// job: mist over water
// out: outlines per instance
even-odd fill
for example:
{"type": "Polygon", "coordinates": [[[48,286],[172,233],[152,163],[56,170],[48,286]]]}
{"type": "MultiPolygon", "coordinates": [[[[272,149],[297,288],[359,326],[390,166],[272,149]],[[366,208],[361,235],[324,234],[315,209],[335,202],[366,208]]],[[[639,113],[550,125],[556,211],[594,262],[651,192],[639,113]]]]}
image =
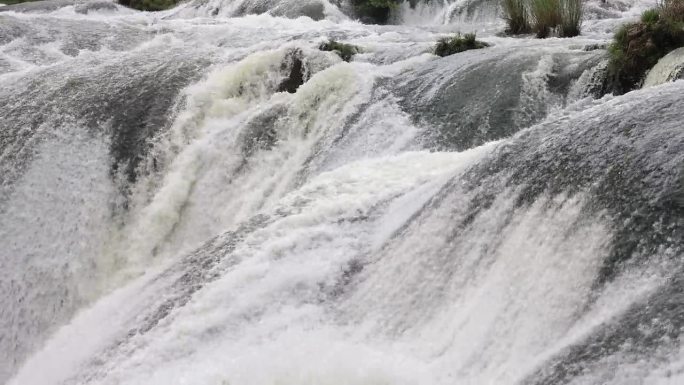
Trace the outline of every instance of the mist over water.
{"type": "Polygon", "coordinates": [[[684,325],[684,137],[683,80],[671,82],[669,60],[649,76],[648,87],[620,96],[596,94],[606,50],[585,48],[609,42],[613,29],[653,5],[649,2],[588,2],[583,35],[566,40],[498,37],[503,27],[496,1],[431,1],[397,7],[386,27],[355,22],[347,2],[320,0],[194,0],[159,13],[136,12],[108,1],[51,0],[1,8],[0,26],[0,383],[23,385],[72,384],[298,384],[680,384],[684,379],[681,336],[684,325]],[[492,47],[441,58],[430,53],[436,39],[458,31],[475,33],[492,47]],[[363,50],[349,63],[317,47],[329,38],[351,43],[363,50]]]}

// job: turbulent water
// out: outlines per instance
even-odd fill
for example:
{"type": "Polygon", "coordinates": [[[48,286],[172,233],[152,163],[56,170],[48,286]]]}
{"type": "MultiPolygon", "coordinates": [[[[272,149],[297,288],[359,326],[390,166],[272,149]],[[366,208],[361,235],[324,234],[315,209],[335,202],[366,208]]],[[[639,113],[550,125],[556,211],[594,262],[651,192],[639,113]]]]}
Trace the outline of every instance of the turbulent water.
{"type": "Polygon", "coordinates": [[[107,1],[52,0],[0,8],[0,382],[16,385],[79,384],[280,384],[684,384],[684,133],[684,83],[657,72],[648,87],[620,96],[600,95],[600,79],[612,30],[653,4],[641,1],[588,2],[583,36],[570,39],[507,38],[496,35],[504,29],[495,1],[434,1],[396,8],[387,27],[355,22],[346,2],[319,0],[195,0],[159,14],[136,12],[107,1]],[[456,31],[474,31],[492,47],[439,59],[429,52],[436,39],[456,31]],[[350,64],[316,47],[329,38],[357,44],[362,50],[350,64]]]}

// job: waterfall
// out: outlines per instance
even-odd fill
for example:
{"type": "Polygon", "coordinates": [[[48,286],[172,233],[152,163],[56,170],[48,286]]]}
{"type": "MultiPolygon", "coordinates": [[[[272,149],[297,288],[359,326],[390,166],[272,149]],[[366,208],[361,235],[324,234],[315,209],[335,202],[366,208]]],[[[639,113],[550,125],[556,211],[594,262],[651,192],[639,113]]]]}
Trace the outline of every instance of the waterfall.
{"type": "Polygon", "coordinates": [[[412,25],[445,25],[457,23],[467,29],[481,28],[485,25],[496,21],[499,10],[498,2],[489,0],[429,0],[431,1],[401,2],[398,16],[403,24],[412,25]]]}
{"type": "Polygon", "coordinates": [[[356,21],[345,2],[322,0],[193,0],[161,13],[138,12],[108,1],[50,0],[3,7],[0,11],[0,297],[0,382],[16,385],[77,384],[621,384],[630,383],[673,384],[684,381],[681,336],[684,325],[684,111],[681,107],[684,82],[652,72],[645,88],[619,96],[598,94],[596,84],[606,60],[605,45],[612,29],[648,6],[648,2],[588,4],[587,32],[575,38],[542,40],[498,36],[503,27],[496,2],[431,1],[399,4],[387,26],[366,25],[356,21]],[[456,31],[475,31],[490,47],[441,58],[430,53],[436,40],[456,31]],[[317,47],[332,38],[361,48],[350,63],[317,47]]]}

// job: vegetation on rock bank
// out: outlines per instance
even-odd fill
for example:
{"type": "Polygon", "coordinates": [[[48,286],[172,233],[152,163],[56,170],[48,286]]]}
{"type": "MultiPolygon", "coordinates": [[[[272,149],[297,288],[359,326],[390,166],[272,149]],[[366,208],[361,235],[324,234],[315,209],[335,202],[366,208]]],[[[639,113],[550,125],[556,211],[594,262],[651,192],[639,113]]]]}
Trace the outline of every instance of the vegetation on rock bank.
{"type": "Polygon", "coordinates": [[[460,33],[452,37],[446,37],[439,40],[435,46],[434,53],[439,56],[444,57],[469,50],[485,48],[489,46],[488,43],[476,40],[476,36],[473,32],[462,36],[460,33]]]}
{"type": "Polygon", "coordinates": [[[608,88],[617,93],[627,92],[637,87],[642,81],[646,74],[659,60],[670,52],[684,45],[684,0],[664,0],[656,9],[648,10],[643,13],[640,22],[625,24],[615,33],[613,42],[609,47],[610,61],[608,67],[608,88]]]}

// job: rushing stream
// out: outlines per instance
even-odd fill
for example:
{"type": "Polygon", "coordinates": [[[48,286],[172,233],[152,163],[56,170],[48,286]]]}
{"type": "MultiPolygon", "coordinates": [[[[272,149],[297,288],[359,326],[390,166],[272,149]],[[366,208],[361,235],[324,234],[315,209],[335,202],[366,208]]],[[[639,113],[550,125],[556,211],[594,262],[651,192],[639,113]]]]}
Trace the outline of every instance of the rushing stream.
{"type": "Polygon", "coordinates": [[[436,0],[396,9],[388,26],[364,25],[350,18],[348,3],[323,0],[195,0],[160,13],[137,12],[108,1],[51,0],[0,8],[0,382],[15,385],[92,384],[293,385],[684,384],[684,180],[684,80],[653,85],[621,96],[600,95],[599,79],[613,29],[653,4],[643,0],[588,1],[582,36],[565,40],[499,37],[504,27],[495,0],[436,0]],[[456,31],[475,32],[492,47],[440,58],[429,53],[436,39],[456,31]],[[350,64],[317,46],[329,38],[356,44],[363,50],[350,64]]]}

